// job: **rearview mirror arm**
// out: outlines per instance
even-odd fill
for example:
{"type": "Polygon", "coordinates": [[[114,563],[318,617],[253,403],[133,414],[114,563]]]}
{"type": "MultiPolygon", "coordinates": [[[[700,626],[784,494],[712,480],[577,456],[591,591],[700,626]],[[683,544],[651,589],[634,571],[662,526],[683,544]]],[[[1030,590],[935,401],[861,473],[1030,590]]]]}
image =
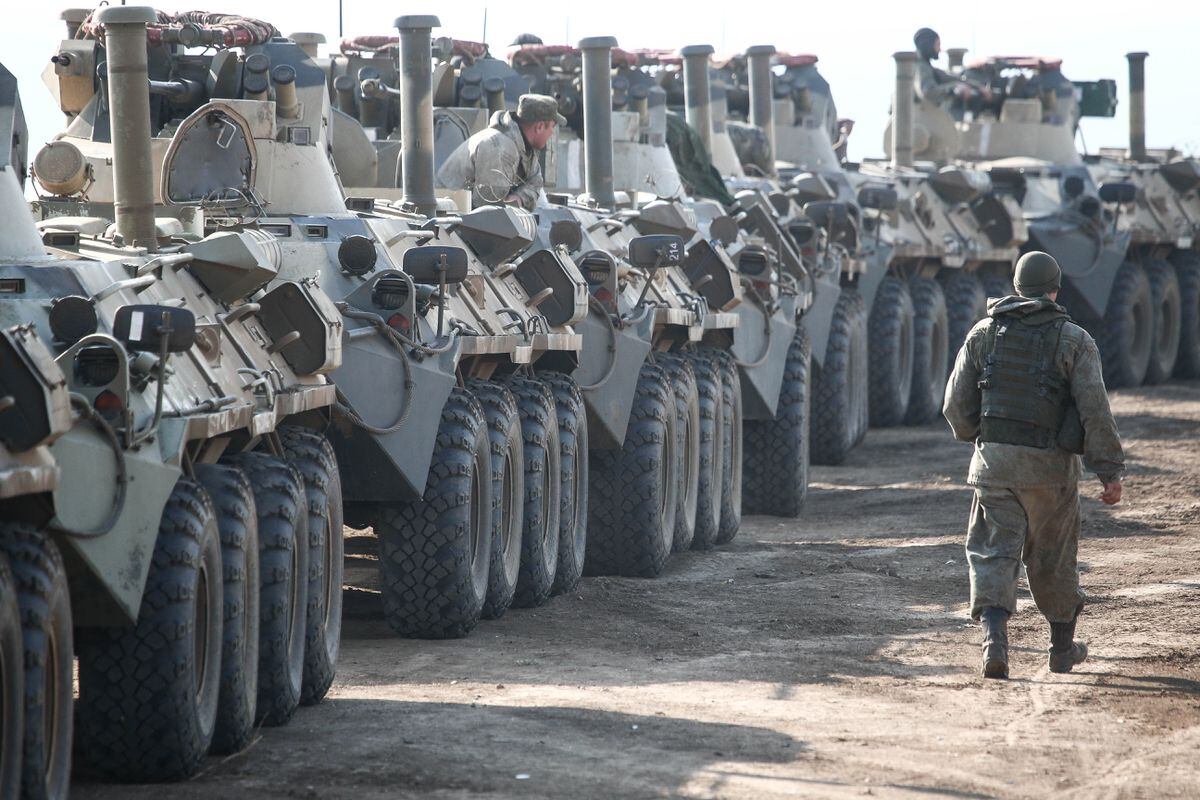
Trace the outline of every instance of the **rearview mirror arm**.
{"type": "Polygon", "coordinates": [[[162,312],[159,330],[160,340],[159,359],[157,373],[157,385],[154,417],[149,425],[142,431],[131,434],[129,441],[129,449],[134,448],[149,440],[156,432],[163,416],[163,403],[165,391],[165,372],[169,354],[170,335],[172,331],[169,312],[162,312]]]}

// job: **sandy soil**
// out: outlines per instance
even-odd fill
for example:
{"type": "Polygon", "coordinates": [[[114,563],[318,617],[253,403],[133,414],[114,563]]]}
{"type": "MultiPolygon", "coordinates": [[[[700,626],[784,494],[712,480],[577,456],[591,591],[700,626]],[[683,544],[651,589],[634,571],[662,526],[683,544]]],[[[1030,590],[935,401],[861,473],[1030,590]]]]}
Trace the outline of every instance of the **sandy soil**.
{"type": "Polygon", "coordinates": [[[1091,601],[1078,632],[1093,653],[1072,675],[1051,675],[1045,667],[1048,630],[1024,589],[1010,628],[1014,646],[1011,681],[985,683],[978,675],[978,628],[966,616],[967,576],[962,547],[970,493],[961,485],[970,452],[939,427],[872,432],[843,467],[816,469],[808,510],[797,520],[748,518],[736,542],[715,552],[677,555],[659,580],[586,579],[578,591],[541,609],[512,612],[460,642],[412,642],[391,636],[370,593],[373,540],[359,532],[350,541],[352,582],[338,679],[326,703],[301,711],[286,728],[266,730],[247,753],[209,763],[197,780],[167,788],[77,784],[75,797],[449,798],[470,796],[560,798],[735,797],[1163,798],[1200,796],[1200,537],[1200,383],[1117,393],[1114,404],[1131,459],[1124,503],[1112,510],[1097,503],[1098,483],[1086,483],[1081,570],[1091,601]]]}

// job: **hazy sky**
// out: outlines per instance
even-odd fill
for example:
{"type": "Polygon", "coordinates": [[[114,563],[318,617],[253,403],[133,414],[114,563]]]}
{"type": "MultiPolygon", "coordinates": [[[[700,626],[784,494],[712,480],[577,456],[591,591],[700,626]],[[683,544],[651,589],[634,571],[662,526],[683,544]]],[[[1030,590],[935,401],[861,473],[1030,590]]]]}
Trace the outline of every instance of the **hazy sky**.
{"type": "MultiPolygon", "coordinates": [[[[1147,62],[1147,145],[1174,146],[1194,155],[1200,151],[1200,89],[1197,85],[1197,35],[1200,31],[1200,5],[1159,0],[1117,3],[1057,0],[997,2],[930,0],[918,3],[853,1],[789,3],[743,0],[733,3],[610,0],[542,3],[487,0],[388,4],[374,0],[342,0],[345,34],[388,33],[395,16],[404,13],[437,13],[443,26],[434,34],[477,40],[483,37],[485,12],[487,40],[499,55],[519,32],[535,32],[548,43],[574,43],[584,36],[615,35],[623,47],[673,47],[707,42],[723,53],[762,43],[774,44],[781,51],[817,53],[822,73],[831,84],[840,115],[857,121],[850,145],[851,158],[880,155],[893,77],[892,52],[911,48],[913,30],[925,24],[940,31],[943,47],[968,46],[971,55],[1031,54],[1063,58],[1065,75],[1075,79],[1117,78],[1121,102],[1114,120],[1084,120],[1083,133],[1088,148],[1127,143],[1126,51],[1145,50],[1151,54],[1147,62]],[[730,16],[721,15],[729,6],[737,10],[730,16]]],[[[65,4],[0,0],[7,21],[0,31],[0,59],[18,78],[35,147],[61,129],[61,116],[39,77],[65,30],[58,17],[65,4]]],[[[177,2],[166,0],[156,6],[165,10],[205,10],[248,14],[267,20],[285,33],[304,30],[324,33],[334,48],[338,40],[338,0],[234,0],[177,2]]]]}

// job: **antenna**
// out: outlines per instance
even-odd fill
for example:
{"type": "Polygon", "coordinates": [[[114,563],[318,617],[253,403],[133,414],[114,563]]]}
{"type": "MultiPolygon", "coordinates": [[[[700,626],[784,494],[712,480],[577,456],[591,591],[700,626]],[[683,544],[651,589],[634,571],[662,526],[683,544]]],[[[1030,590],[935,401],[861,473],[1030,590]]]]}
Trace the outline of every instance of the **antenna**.
{"type": "Polygon", "coordinates": [[[485,44],[487,43],[487,32],[488,14],[488,10],[486,5],[483,10],[483,28],[481,41],[485,44]]]}
{"type": "Polygon", "coordinates": [[[338,0],[338,31],[339,39],[344,36],[343,21],[343,0],[338,0]]]}

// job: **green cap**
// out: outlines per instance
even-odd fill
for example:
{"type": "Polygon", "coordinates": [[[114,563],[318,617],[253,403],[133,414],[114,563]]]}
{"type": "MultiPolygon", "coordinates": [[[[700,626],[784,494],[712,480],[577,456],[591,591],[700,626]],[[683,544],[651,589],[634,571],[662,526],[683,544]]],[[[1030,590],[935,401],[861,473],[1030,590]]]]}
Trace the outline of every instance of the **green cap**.
{"type": "Polygon", "coordinates": [[[1022,255],[1015,266],[1014,285],[1019,295],[1026,297],[1038,297],[1060,289],[1062,284],[1062,275],[1060,267],[1056,260],[1046,252],[1034,251],[1022,255]]]}
{"type": "Polygon", "coordinates": [[[550,96],[538,94],[524,94],[519,97],[516,117],[521,123],[554,122],[560,125],[567,125],[567,120],[559,113],[557,100],[550,96]]]}

